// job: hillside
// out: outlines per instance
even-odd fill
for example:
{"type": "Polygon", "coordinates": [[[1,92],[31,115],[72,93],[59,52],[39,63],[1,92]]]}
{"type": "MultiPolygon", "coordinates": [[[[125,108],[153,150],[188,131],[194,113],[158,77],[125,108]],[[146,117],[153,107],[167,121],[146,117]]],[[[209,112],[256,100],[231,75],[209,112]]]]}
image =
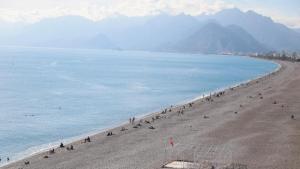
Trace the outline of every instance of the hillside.
{"type": "Polygon", "coordinates": [[[265,48],[249,34],[241,28],[237,26],[233,26],[224,27],[218,24],[214,23],[209,23],[204,26],[195,33],[183,40],[178,43],[170,49],[174,51],[191,52],[212,53],[240,52],[254,52],[258,51],[260,52],[265,50],[265,48]]]}
{"type": "Polygon", "coordinates": [[[272,19],[258,14],[252,11],[243,12],[235,8],[233,9],[225,9],[215,14],[209,15],[192,16],[183,14],[177,15],[169,15],[164,13],[153,16],[129,17],[119,15],[95,22],[79,16],[65,16],[45,19],[33,24],[11,24],[0,21],[0,45],[42,46],[47,47],[78,48],[113,49],[138,50],[165,51],[204,52],[259,52],[268,50],[272,50],[280,51],[284,50],[291,51],[300,51],[300,35],[299,30],[289,28],[282,24],[274,22],[272,19]]]}
{"type": "Polygon", "coordinates": [[[231,25],[233,24],[241,27],[249,33],[256,39],[261,43],[274,50],[300,50],[300,34],[297,34],[296,32],[282,24],[274,22],[271,18],[260,15],[253,11],[243,12],[238,9],[234,8],[235,9],[227,9],[220,12],[214,15],[206,16],[200,16],[196,17],[201,21],[211,19],[209,20],[214,20],[219,23],[225,26],[231,25]]]}

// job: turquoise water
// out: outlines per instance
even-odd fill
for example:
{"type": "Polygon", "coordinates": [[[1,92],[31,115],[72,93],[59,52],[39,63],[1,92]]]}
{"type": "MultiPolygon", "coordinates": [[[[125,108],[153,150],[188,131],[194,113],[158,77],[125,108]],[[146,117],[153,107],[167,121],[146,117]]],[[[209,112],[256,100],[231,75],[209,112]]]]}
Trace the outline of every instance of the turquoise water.
{"type": "Polygon", "coordinates": [[[270,72],[277,68],[277,65],[271,62],[246,57],[191,54],[159,53],[134,51],[88,50],[32,48],[1,47],[0,52],[0,157],[5,158],[9,156],[14,159],[31,152],[38,150],[40,145],[48,146],[52,143],[62,139],[69,138],[113,126],[125,121],[130,117],[141,115],[154,110],[158,110],[169,105],[192,99],[205,93],[242,82],[270,72]]]}

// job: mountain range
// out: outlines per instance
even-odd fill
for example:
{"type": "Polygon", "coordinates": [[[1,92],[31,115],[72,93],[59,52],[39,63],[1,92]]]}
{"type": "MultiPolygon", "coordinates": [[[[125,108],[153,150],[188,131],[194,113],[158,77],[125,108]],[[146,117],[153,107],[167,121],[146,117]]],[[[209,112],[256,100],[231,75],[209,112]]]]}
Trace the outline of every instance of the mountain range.
{"type": "Polygon", "coordinates": [[[233,25],[228,26],[224,27],[216,23],[208,23],[191,35],[185,39],[176,44],[175,48],[172,50],[178,50],[184,52],[190,52],[213,53],[223,53],[238,52],[247,53],[255,51],[260,52],[266,51],[266,48],[256,40],[248,33],[240,27],[233,25]]]}
{"type": "Polygon", "coordinates": [[[256,39],[263,44],[264,44],[271,50],[299,50],[300,46],[300,35],[296,32],[283,25],[284,24],[275,23],[271,18],[260,15],[252,11],[242,12],[238,9],[234,8],[235,9],[227,9],[220,12],[214,15],[206,16],[197,16],[201,20],[206,20],[210,19],[215,21],[223,25],[231,25],[233,24],[239,26],[248,32],[256,39]]]}
{"type": "Polygon", "coordinates": [[[209,15],[192,16],[183,14],[174,16],[166,14],[162,14],[154,16],[135,17],[117,16],[95,22],[79,16],[65,16],[54,18],[45,19],[33,24],[29,24],[17,23],[13,24],[0,21],[0,45],[12,45],[31,46],[47,47],[80,48],[113,49],[138,50],[165,51],[184,52],[219,53],[242,52],[242,53],[257,52],[264,52],[274,50],[280,51],[284,50],[291,51],[300,51],[300,33],[281,24],[275,22],[270,18],[260,15],[252,11],[243,12],[235,8],[233,9],[226,9],[215,14],[209,15]]]}

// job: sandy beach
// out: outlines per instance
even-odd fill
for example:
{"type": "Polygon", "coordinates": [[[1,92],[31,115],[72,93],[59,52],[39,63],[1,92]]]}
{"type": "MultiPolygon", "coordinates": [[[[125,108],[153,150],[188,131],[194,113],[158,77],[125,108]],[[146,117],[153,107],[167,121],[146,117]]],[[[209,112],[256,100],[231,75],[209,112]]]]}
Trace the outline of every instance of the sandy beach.
{"type": "Polygon", "coordinates": [[[300,136],[299,132],[300,126],[299,120],[300,100],[300,63],[278,61],[282,68],[274,73],[213,95],[210,99],[206,98],[197,100],[190,104],[178,107],[168,107],[165,113],[159,112],[142,120],[136,119],[134,124],[127,124],[111,130],[112,135],[108,137],[106,132],[91,136],[91,142],[86,143],[82,140],[72,143],[74,150],[68,150],[64,148],[57,148],[53,154],[48,152],[39,154],[1,168],[2,169],[85,169],[157,169],[174,160],[183,160],[196,162],[202,165],[215,165],[218,169],[233,163],[244,165],[251,169],[297,169],[300,165],[300,136]],[[174,145],[169,144],[173,141],[174,145]]]}

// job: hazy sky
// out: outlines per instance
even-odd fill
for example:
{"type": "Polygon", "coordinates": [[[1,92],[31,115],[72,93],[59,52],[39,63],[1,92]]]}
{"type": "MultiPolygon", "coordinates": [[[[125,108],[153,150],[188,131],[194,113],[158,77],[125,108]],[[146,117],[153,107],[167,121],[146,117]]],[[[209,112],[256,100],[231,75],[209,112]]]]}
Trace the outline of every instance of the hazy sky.
{"type": "Polygon", "coordinates": [[[119,15],[135,16],[152,15],[161,12],[165,12],[171,14],[175,14],[184,13],[193,15],[197,15],[203,13],[213,13],[221,10],[225,8],[237,7],[243,10],[247,10],[251,9],[256,11],[259,13],[272,17],[274,20],[279,21],[291,27],[300,27],[300,0],[0,0],[0,20],[12,21],[13,22],[20,21],[31,22],[35,22],[43,18],[60,16],[65,15],[79,15],[84,16],[93,20],[99,20],[106,17],[121,14],[119,15]]]}

